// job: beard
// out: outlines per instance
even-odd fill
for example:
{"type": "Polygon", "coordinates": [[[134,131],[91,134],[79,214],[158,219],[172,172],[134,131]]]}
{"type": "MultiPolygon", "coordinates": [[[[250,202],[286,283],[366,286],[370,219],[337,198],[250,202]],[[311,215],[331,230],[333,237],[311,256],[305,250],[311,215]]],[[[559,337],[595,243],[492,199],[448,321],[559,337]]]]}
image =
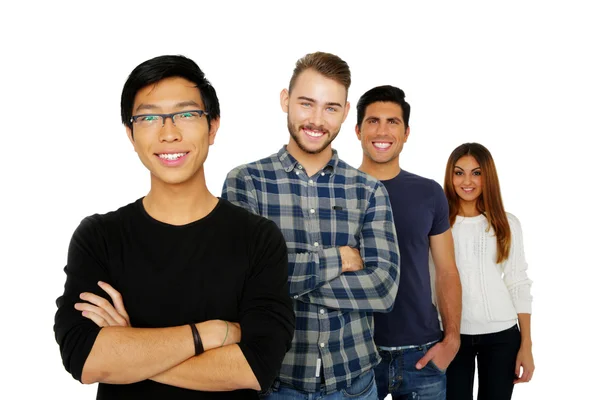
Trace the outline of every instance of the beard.
{"type": "Polygon", "coordinates": [[[322,126],[317,127],[317,126],[311,124],[299,125],[297,130],[291,121],[288,114],[287,122],[288,128],[290,135],[300,149],[305,152],[309,154],[318,154],[325,150],[331,143],[335,139],[341,128],[337,131],[332,134],[331,132],[327,130],[322,126]],[[328,140],[325,141],[322,146],[317,149],[309,149],[302,143],[300,138],[301,134],[300,132],[302,129],[315,130],[321,131],[328,136],[328,140]]]}

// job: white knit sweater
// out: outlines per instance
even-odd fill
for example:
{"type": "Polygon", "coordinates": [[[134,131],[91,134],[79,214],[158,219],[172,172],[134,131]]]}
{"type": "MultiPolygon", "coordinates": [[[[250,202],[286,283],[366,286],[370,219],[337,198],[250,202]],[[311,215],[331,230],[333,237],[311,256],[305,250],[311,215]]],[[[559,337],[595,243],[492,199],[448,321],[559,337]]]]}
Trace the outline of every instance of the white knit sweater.
{"type": "Polygon", "coordinates": [[[507,213],[512,236],[509,258],[500,264],[496,264],[497,250],[496,238],[493,231],[484,215],[473,217],[457,217],[452,229],[454,241],[455,257],[460,276],[462,288],[462,309],[461,334],[483,334],[497,332],[509,328],[514,325],[517,319],[517,313],[531,313],[532,297],[530,293],[531,281],[526,274],[527,266],[524,253],[522,232],[519,220],[511,214],[507,213]]]}

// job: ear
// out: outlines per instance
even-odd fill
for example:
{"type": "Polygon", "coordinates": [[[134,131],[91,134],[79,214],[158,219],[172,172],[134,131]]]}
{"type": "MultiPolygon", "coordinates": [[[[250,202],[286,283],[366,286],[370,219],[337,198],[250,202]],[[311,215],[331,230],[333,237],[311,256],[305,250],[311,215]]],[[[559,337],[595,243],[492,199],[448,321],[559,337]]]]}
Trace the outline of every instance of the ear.
{"type": "Polygon", "coordinates": [[[215,141],[216,134],[220,126],[220,118],[216,118],[211,120],[209,134],[208,132],[209,141],[209,145],[215,144],[214,143],[214,139],[215,141]]]}
{"type": "Polygon", "coordinates": [[[135,141],[133,135],[132,129],[130,127],[126,126],[126,130],[127,136],[132,145],[135,147],[135,141]]]}
{"type": "Polygon", "coordinates": [[[346,119],[348,115],[350,108],[350,102],[346,102],[345,108],[344,111],[344,116],[342,122],[343,123],[346,119]]]}
{"type": "Polygon", "coordinates": [[[290,97],[289,93],[287,89],[283,89],[280,94],[280,101],[281,107],[283,112],[288,113],[289,107],[289,99],[290,97]]]}
{"type": "Polygon", "coordinates": [[[405,133],[404,143],[406,143],[407,140],[410,134],[410,127],[407,127],[405,133]]]}
{"type": "Polygon", "coordinates": [[[360,141],[362,140],[361,136],[360,127],[358,124],[355,127],[355,132],[358,139],[360,141]]]}

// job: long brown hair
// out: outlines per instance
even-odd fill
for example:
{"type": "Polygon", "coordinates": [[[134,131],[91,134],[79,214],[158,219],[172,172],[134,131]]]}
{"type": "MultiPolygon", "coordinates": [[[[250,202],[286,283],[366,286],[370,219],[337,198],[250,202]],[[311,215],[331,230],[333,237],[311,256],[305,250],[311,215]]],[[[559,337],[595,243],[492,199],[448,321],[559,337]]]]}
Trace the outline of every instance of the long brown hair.
{"type": "Polygon", "coordinates": [[[459,159],[465,156],[471,156],[477,161],[480,166],[482,175],[482,193],[477,200],[476,207],[479,212],[485,215],[489,223],[488,230],[491,225],[495,233],[497,244],[497,258],[496,262],[500,263],[508,258],[511,244],[511,235],[510,228],[502,200],[499,181],[495,164],[490,152],[482,145],[478,143],[464,143],[456,148],[451,154],[447,162],[444,183],[444,190],[448,201],[450,222],[452,227],[460,210],[460,198],[454,188],[453,182],[454,168],[459,159]]]}

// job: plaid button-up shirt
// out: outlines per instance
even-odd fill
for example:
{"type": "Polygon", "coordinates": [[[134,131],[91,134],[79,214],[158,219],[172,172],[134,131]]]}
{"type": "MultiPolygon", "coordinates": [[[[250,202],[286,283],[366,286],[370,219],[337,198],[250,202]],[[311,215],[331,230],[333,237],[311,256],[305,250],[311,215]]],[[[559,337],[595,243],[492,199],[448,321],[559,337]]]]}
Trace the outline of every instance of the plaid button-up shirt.
{"type": "Polygon", "coordinates": [[[339,160],[335,149],[331,159],[323,169],[309,177],[302,166],[289,154],[284,146],[278,153],[262,160],[235,168],[228,175],[224,184],[222,196],[231,202],[276,222],[285,237],[288,249],[290,294],[295,301],[296,329],[291,348],[286,355],[280,371],[279,380],[302,391],[315,392],[324,389],[329,393],[349,387],[355,378],[377,365],[380,360],[373,338],[373,312],[386,312],[392,309],[398,288],[399,276],[399,251],[391,207],[385,187],[377,180],[339,160]],[[343,272],[339,250],[343,245],[359,249],[364,262],[364,269],[356,272],[343,272]],[[321,373],[326,384],[323,388],[321,373]]]}

